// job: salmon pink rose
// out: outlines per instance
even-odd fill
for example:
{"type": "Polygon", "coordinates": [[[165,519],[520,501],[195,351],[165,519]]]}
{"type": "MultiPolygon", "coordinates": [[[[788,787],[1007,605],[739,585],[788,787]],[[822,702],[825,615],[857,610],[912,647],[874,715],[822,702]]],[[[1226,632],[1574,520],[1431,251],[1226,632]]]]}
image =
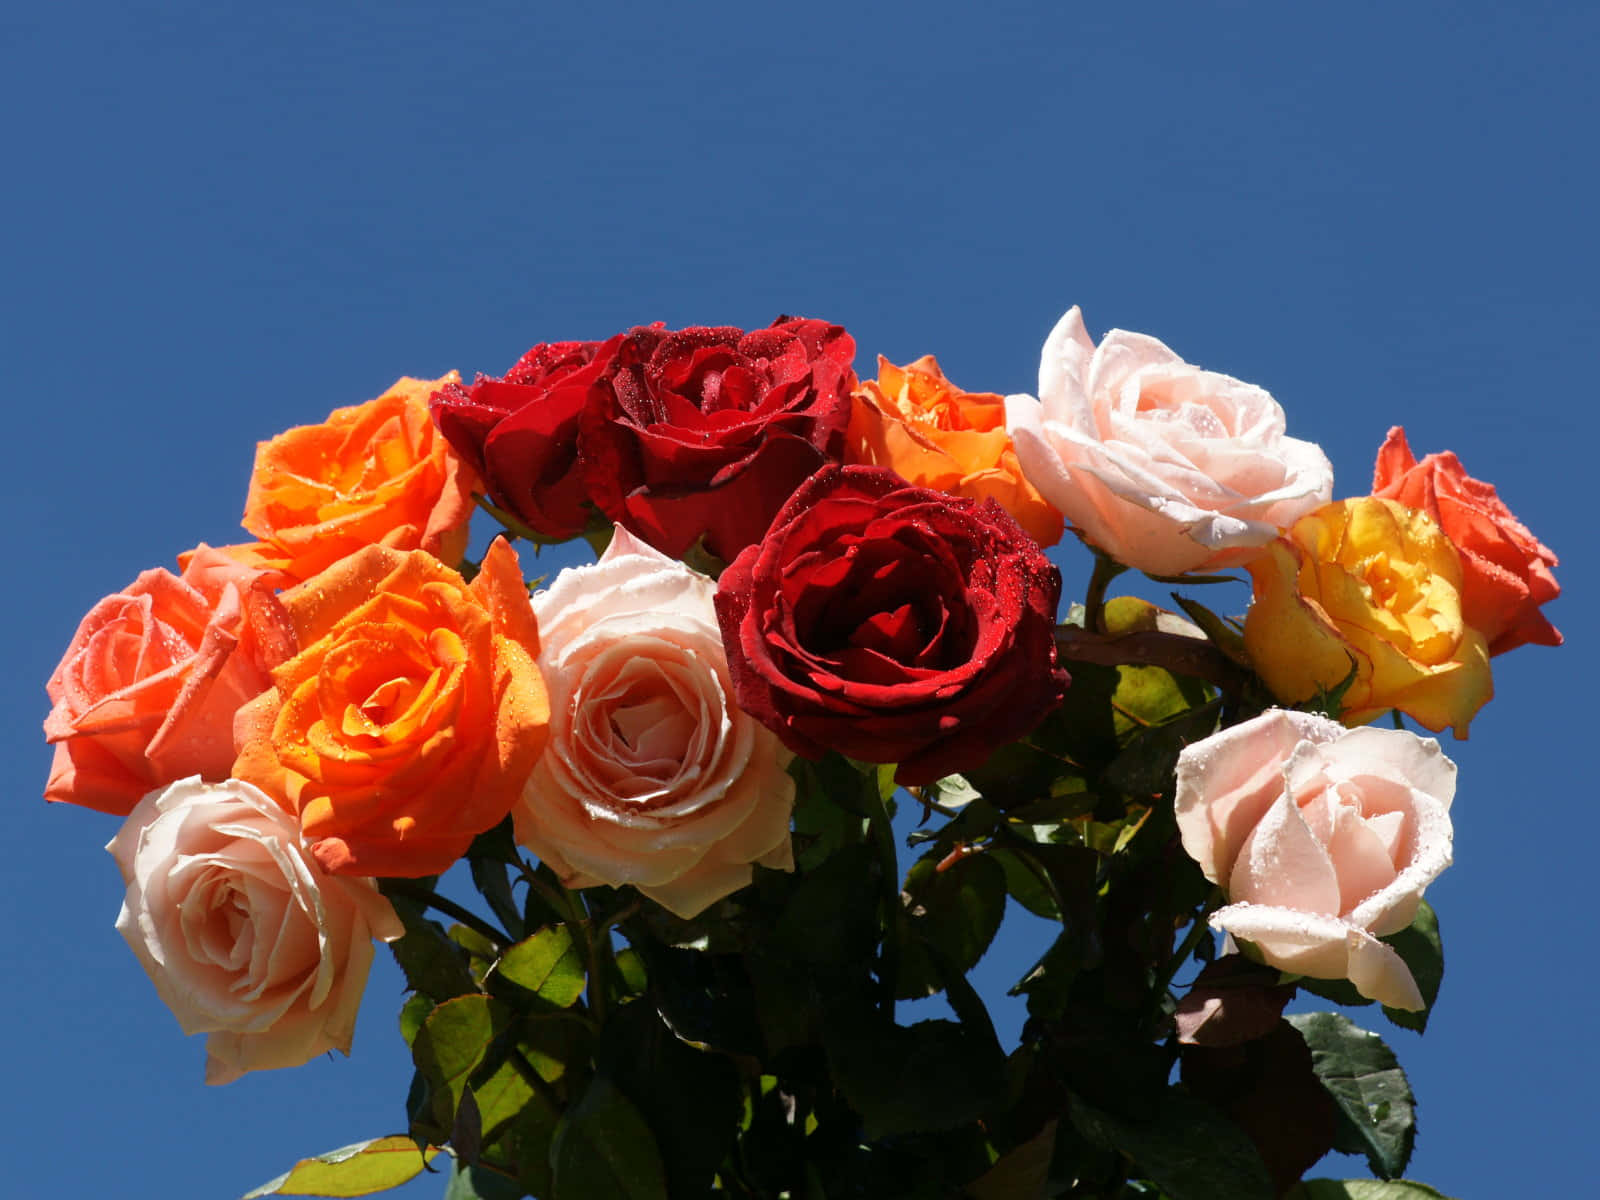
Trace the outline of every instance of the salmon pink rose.
{"type": "Polygon", "coordinates": [[[776,737],[736,705],[714,609],[713,582],[619,528],[599,563],[565,571],[532,601],[542,637],[538,665],[552,687],[549,742],[514,813],[517,837],[574,887],[629,884],[685,918],[751,882],[753,863],[791,870],[790,819],[795,786],[785,768],[792,756],[776,737]]]}
{"type": "Polygon", "coordinates": [[[150,793],[136,806],[107,848],[117,862],[127,889],[117,926],[186,1034],[208,1033],[206,1083],[225,1084],[252,1070],[297,1066],[331,1049],[349,1054],[358,1009],[373,955],[373,938],[389,942],[403,935],[404,927],[371,880],[327,876],[300,843],[298,822],[263,791],[237,780],[209,783],[192,776],[150,793]]]}
{"type": "Polygon", "coordinates": [[[1426,514],[1382,498],[1362,497],[1329,504],[1300,519],[1248,566],[1255,590],[1244,624],[1243,641],[1254,668],[1280,702],[1297,705],[1350,680],[1342,695],[1341,719],[1353,725],[1370,721],[1387,709],[1403,711],[1434,732],[1449,726],[1463,739],[1473,716],[1494,694],[1485,636],[1462,620],[1460,560],[1451,542],[1426,514]]]}
{"type": "Polygon", "coordinates": [[[1007,425],[1025,476],[1092,545],[1127,566],[1163,577],[1245,563],[1286,526],[1332,497],[1332,468],[1317,445],[1285,436],[1285,413],[1266,390],[1186,363],[1158,339],[1113,329],[1096,348],[1086,331],[1077,306],[1067,312],[1046,340],[1041,358],[1038,398],[1022,395],[1007,397],[1007,425]]]}
{"type": "Polygon", "coordinates": [[[272,591],[282,577],[244,566],[218,550],[204,545],[189,554],[181,577],[159,568],[143,572],[129,587],[102,600],[85,616],[46,687],[53,706],[43,730],[56,749],[44,797],[125,816],[150,789],[188,775],[225,780],[235,760],[231,728],[236,710],[270,686],[269,670],[290,656],[295,648],[293,629],[272,591]]]}
{"type": "Polygon", "coordinates": [[[1452,861],[1451,809],[1456,769],[1435,741],[1397,730],[1366,728],[1352,730],[1318,715],[1275,709],[1189,746],[1179,755],[1175,812],[1184,847],[1209,879],[1223,888],[1230,903],[1210,916],[1210,925],[1254,946],[1264,961],[1285,971],[1321,979],[1349,979],[1361,994],[1393,1008],[1415,1010],[1425,1006],[1410,970],[1394,949],[1377,939],[1406,929],[1415,919],[1425,887],[1452,861]]]}
{"type": "Polygon", "coordinates": [[[798,753],[816,758],[831,749],[867,762],[898,763],[897,782],[912,787],[979,765],[996,749],[1027,733],[1061,701],[1069,677],[1056,663],[1054,619],[1061,586],[1060,574],[1030,537],[992,501],[977,503],[911,485],[886,468],[829,465],[806,483],[780,511],[762,542],[742,552],[720,577],[716,605],[738,702],[798,753]]]}
{"type": "Polygon", "coordinates": [[[1453,452],[1432,453],[1417,462],[1400,427],[1393,427],[1379,452],[1374,471],[1373,494],[1428,513],[1455,545],[1462,565],[1462,619],[1485,635],[1491,657],[1525,644],[1561,645],[1563,636],[1538,609],[1561,593],[1552,571],[1559,559],[1521,524],[1499,498],[1494,486],[1469,477],[1453,452]]]}
{"type": "Polygon", "coordinates": [[[770,327],[746,332],[734,327],[693,327],[671,332],[658,325],[629,331],[607,394],[588,407],[581,421],[580,448],[590,494],[605,514],[669,555],[680,556],[702,537],[709,553],[726,561],[760,538],[773,516],[799,485],[824,463],[841,459],[855,378],[853,340],[842,328],[819,320],[782,317],[770,327]]]}
{"type": "Polygon", "coordinates": [[[272,688],[240,710],[234,732],[240,751],[232,775],[262,787],[298,815],[303,834],[322,868],[340,874],[417,877],[442,873],[484,832],[506,817],[542,750],[548,716],[545,689],[537,668],[538,635],[515,553],[503,539],[494,541],[471,585],[428,553],[369,546],[282,595],[302,649],[272,673],[272,688]]]}
{"type": "Polygon", "coordinates": [[[604,342],[561,342],[535,345],[500,379],[480,375],[471,386],[448,381],[429,401],[434,421],[454,450],[475,469],[495,503],[543,536],[562,541],[582,533],[589,521],[588,494],[577,449],[580,418],[591,397],[614,372],[626,335],[618,335],[604,342]]]}
{"type": "Polygon", "coordinates": [[[244,562],[281,569],[300,582],[365,546],[377,543],[398,550],[423,549],[453,567],[466,551],[475,477],[434,427],[427,402],[434,389],[458,381],[455,372],[433,381],[402,377],[383,394],[362,404],[334,410],[323,423],[293,428],[259,444],[242,523],[260,542],[226,548],[244,562]]]}
{"type": "Polygon", "coordinates": [[[888,467],[913,484],[980,501],[993,498],[1042,546],[1055,545],[1064,530],[1061,516],[1024,477],[1005,427],[1005,400],[997,394],[964,392],[944,376],[935,358],[930,354],[902,368],[879,356],[877,380],[865,381],[854,393],[845,457],[847,462],[888,467]]]}

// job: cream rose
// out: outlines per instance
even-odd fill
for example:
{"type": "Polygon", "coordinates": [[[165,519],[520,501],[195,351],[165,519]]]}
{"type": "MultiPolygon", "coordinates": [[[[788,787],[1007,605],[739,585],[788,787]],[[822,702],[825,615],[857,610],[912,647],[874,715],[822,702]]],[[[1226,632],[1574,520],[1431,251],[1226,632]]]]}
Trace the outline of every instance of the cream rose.
{"type": "Polygon", "coordinates": [[[1415,981],[1400,955],[1378,938],[1410,926],[1425,888],[1451,861],[1452,829],[1449,813],[1457,770],[1435,741],[1397,730],[1346,727],[1318,715],[1276,709],[1185,748],[1177,764],[1176,818],[1185,849],[1232,902],[1211,915],[1210,925],[1254,945],[1268,964],[1315,978],[1348,978],[1362,994],[1393,1008],[1416,1010],[1424,1006],[1415,981]]]}
{"type": "Polygon", "coordinates": [[[208,1033],[206,1083],[225,1084],[252,1070],[296,1066],[331,1048],[349,1053],[358,1008],[373,955],[372,938],[389,941],[403,935],[403,925],[370,879],[327,876],[300,843],[298,821],[257,788],[237,780],[206,784],[196,775],[150,793],[135,807],[107,848],[116,860],[127,888],[117,926],[186,1034],[208,1033]]]}
{"type": "Polygon", "coordinates": [[[597,564],[562,571],[550,588],[533,598],[541,645],[538,664],[550,689],[551,714],[548,743],[514,812],[516,837],[574,886],[629,884],[685,918],[750,882],[753,864],[792,869],[789,825],[795,787],[785,768],[792,757],[775,736],[736,706],[713,603],[715,583],[619,528],[597,564]]]}
{"type": "Polygon", "coordinates": [[[1024,475],[1091,543],[1123,564],[1160,576],[1215,569],[1245,561],[1295,519],[1331,499],[1332,467],[1317,445],[1284,436],[1284,411],[1265,390],[1188,364],[1156,338],[1113,329],[1096,348],[1087,333],[1077,306],[1063,316],[1044,343],[1037,396],[1008,396],[1005,417],[1024,475]]]}

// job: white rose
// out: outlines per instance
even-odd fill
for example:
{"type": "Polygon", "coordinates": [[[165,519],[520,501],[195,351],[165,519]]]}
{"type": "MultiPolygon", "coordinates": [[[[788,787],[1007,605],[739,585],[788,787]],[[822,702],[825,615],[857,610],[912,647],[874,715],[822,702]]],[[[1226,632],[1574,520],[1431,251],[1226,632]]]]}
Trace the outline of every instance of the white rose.
{"type": "Polygon", "coordinates": [[[1275,709],[1184,748],[1177,765],[1176,816],[1184,848],[1232,902],[1211,915],[1210,925],[1254,944],[1267,964],[1314,978],[1349,979],[1362,994],[1394,1008],[1418,1010],[1424,1003],[1408,967],[1393,949],[1378,939],[1412,924],[1425,887],[1451,862],[1452,828],[1449,814],[1457,770],[1435,741],[1397,730],[1346,727],[1315,714],[1275,709]]]}
{"type": "Polygon", "coordinates": [[[532,599],[541,637],[538,664],[550,690],[551,714],[547,746],[513,814],[517,839],[558,872],[569,886],[632,885],[681,916],[692,916],[751,881],[753,863],[786,870],[793,867],[789,825],[795,787],[785,768],[792,757],[775,736],[736,706],[714,606],[715,583],[619,528],[599,563],[562,571],[550,588],[532,599]]]}
{"type": "Polygon", "coordinates": [[[1019,394],[1006,398],[1007,423],[1024,475],[1091,543],[1123,564],[1160,576],[1215,569],[1243,562],[1293,521],[1332,498],[1332,466],[1316,444],[1285,437],[1284,411],[1264,389],[1190,365],[1155,338],[1113,329],[1096,349],[1075,306],[1063,316],[1044,343],[1039,375],[1039,398],[1019,394]]]}
{"type": "Polygon", "coordinates": [[[326,875],[300,842],[299,822],[255,786],[236,780],[207,784],[194,775],[147,794],[135,807],[107,847],[121,870],[127,892],[116,924],[186,1034],[208,1033],[206,1083],[225,1084],[249,1071],[299,1065],[331,1048],[348,1054],[358,1008],[373,955],[373,937],[387,941],[403,936],[403,925],[370,879],[326,875]]]}

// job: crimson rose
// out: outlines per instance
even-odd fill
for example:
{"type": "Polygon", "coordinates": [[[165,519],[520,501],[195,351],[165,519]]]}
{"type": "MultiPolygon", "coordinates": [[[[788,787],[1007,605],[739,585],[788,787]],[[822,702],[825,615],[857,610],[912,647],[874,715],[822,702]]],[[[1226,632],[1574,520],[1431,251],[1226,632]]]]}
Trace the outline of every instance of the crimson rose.
{"type": "Polygon", "coordinates": [[[457,454],[474,466],[494,502],[542,535],[559,540],[576,536],[586,527],[588,490],[578,460],[579,419],[593,388],[610,376],[626,335],[618,335],[604,342],[563,342],[534,345],[501,379],[480,375],[471,386],[451,384],[433,394],[430,405],[434,421],[457,454]]]}
{"type": "Polygon", "coordinates": [[[1054,620],[1062,579],[1038,546],[992,499],[977,503],[912,485],[884,468],[828,465],[817,472],[781,509],[761,543],[745,549],[722,574],[715,602],[738,703],[799,754],[820,758],[830,747],[858,760],[899,763],[896,782],[913,787],[978,765],[995,749],[1030,731],[1062,699],[1069,675],[1056,665],[1054,620]]]}
{"type": "Polygon", "coordinates": [[[581,420],[580,444],[590,495],[606,514],[670,556],[681,556],[704,533],[706,550],[725,560],[761,538],[774,514],[796,488],[826,462],[841,459],[855,384],[853,339],[840,327],[819,320],[782,318],[767,328],[746,332],[734,327],[693,327],[674,332],[655,326],[633,330],[610,378],[611,404],[592,403],[581,420]]]}

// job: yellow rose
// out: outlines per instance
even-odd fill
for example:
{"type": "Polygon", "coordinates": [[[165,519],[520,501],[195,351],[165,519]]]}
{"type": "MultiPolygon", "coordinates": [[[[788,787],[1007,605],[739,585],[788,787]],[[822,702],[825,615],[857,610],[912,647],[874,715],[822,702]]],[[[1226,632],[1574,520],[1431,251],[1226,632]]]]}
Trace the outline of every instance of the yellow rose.
{"type": "Polygon", "coordinates": [[[1342,721],[1359,725],[1394,707],[1436,732],[1449,725],[1463,739],[1471,718],[1494,694],[1484,635],[1464,624],[1460,608],[1461,568],[1455,548],[1430,516],[1392,501],[1363,497],[1330,503],[1301,518],[1247,567],[1254,581],[1254,597],[1245,621],[1244,642],[1258,673],[1281,702],[1296,704],[1337,686],[1355,667],[1355,678],[1343,698],[1342,721]]]}

